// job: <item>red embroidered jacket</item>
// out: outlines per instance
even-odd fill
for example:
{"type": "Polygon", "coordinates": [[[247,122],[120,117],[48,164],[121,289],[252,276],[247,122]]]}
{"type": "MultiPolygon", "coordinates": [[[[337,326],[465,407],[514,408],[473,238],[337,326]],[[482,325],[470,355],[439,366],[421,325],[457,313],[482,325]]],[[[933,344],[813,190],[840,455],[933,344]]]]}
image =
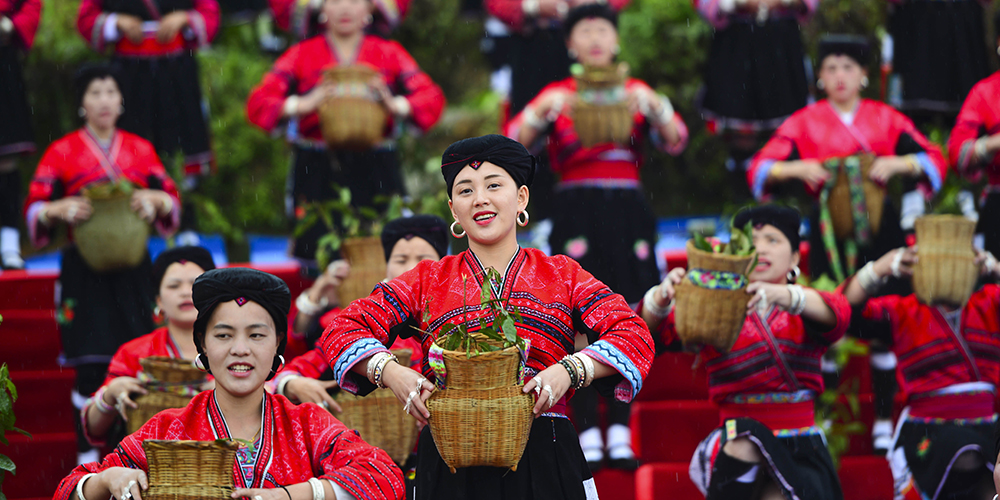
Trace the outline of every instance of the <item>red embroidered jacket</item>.
{"type": "Polygon", "coordinates": [[[190,20],[188,29],[179,34],[175,39],[162,44],[155,39],[155,31],[148,31],[142,43],[137,44],[130,41],[119,33],[115,51],[120,55],[138,56],[142,57],[170,55],[181,51],[207,47],[215,37],[218,32],[220,21],[220,13],[217,0],[82,0],[77,19],[77,29],[86,41],[97,51],[103,51],[109,41],[105,36],[105,26],[110,14],[126,14],[138,17],[145,22],[157,22],[168,14],[177,11],[187,11],[190,20]]]}
{"type": "MultiPolygon", "coordinates": [[[[775,161],[790,161],[804,159],[823,161],[830,158],[850,156],[866,152],[882,156],[915,154],[929,182],[927,188],[938,191],[947,173],[947,166],[939,149],[917,130],[911,120],[888,105],[868,99],[862,99],[851,125],[845,125],[838,116],[836,111],[826,99],[799,110],[782,123],[769,141],[752,159],[747,172],[748,182],[757,199],[763,199],[768,192],[767,177],[775,161]]],[[[820,191],[810,193],[818,198],[820,191]]]]}
{"type": "MultiPolygon", "coordinates": [[[[324,70],[343,62],[339,60],[324,36],[317,36],[293,46],[280,57],[259,85],[252,90],[247,103],[247,113],[249,121],[266,131],[273,131],[281,122],[282,109],[286,98],[291,94],[305,95],[321,81],[324,70]]],[[[445,98],[441,89],[424,73],[401,45],[369,34],[363,40],[358,48],[354,63],[369,65],[378,71],[394,95],[404,95],[411,106],[410,120],[423,131],[429,130],[439,119],[445,105],[445,98]]],[[[318,115],[314,113],[300,118],[298,127],[300,135],[306,138],[322,140],[318,115]]],[[[386,129],[387,136],[392,132],[391,124],[386,129]]]]}
{"type": "MultiPolygon", "coordinates": [[[[385,452],[366,443],[354,431],[347,428],[325,410],[313,404],[294,405],[285,398],[265,393],[261,436],[255,464],[252,483],[247,483],[237,462],[233,466],[235,488],[271,488],[304,482],[313,477],[331,480],[358,499],[404,499],[402,472],[385,452]]],[[[112,467],[125,467],[148,471],[149,465],[141,443],[147,439],[185,440],[208,441],[231,438],[213,391],[205,391],[195,397],[185,408],[160,412],[136,432],[126,437],[116,449],[101,462],[79,465],[60,483],[52,500],[69,500],[80,479],[87,473],[99,472],[112,467]]]]}
{"type": "MultiPolygon", "coordinates": [[[[615,369],[621,376],[604,382],[617,384],[615,394],[619,400],[630,401],[640,389],[653,357],[653,344],[646,325],[628,306],[624,300],[566,256],[549,257],[534,249],[520,249],[509,264],[499,297],[518,307],[524,321],[517,324],[518,334],[531,341],[526,373],[527,378],[557,362],[574,349],[575,331],[594,333],[598,336],[584,352],[615,369]]],[[[427,352],[444,323],[466,321],[473,332],[482,322],[492,322],[492,313],[479,307],[479,293],[484,273],[482,266],[470,250],[435,262],[424,261],[395,280],[379,284],[370,296],[352,303],[325,332],[319,344],[342,388],[354,393],[371,391],[374,387],[366,378],[350,371],[356,363],[386,349],[392,327],[410,322],[430,335],[412,330],[427,352]]],[[[423,375],[433,380],[434,375],[425,356],[422,366],[423,375]]]]}
{"type": "Polygon", "coordinates": [[[972,161],[974,141],[982,136],[1000,133],[1000,98],[1000,72],[996,72],[978,83],[972,88],[962,107],[950,136],[948,144],[949,160],[958,173],[974,181],[979,179],[985,169],[990,186],[1000,186],[1000,154],[995,154],[985,167],[980,163],[976,164],[972,161]]]}
{"type": "MultiPolygon", "coordinates": [[[[821,368],[821,357],[829,346],[843,337],[850,322],[851,310],[847,301],[841,294],[818,292],[837,317],[837,324],[825,332],[799,317],[772,306],[763,317],[756,312],[749,313],[735,344],[729,353],[722,354],[712,347],[706,347],[701,351],[709,377],[709,396],[712,401],[719,403],[734,395],[775,392],[791,392],[798,390],[788,384],[785,369],[773,352],[779,348],[787,361],[787,365],[800,384],[799,390],[806,389],[818,394],[824,390],[821,368]]],[[[658,334],[664,346],[680,346],[675,327],[674,311],[662,321],[658,334]]]]}
{"type": "Polygon", "coordinates": [[[900,389],[910,396],[942,389],[953,385],[971,382],[987,382],[995,386],[1000,385],[1000,286],[988,284],[973,294],[961,313],[961,335],[956,334],[938,309],[921,303],[913,294],[906,296],[890,295],[869,299],[858,314],[864,319],[887,323],[891,331],[890,343],[897,358],[902,380],[900,389]]]}
{"type": "Polygon", "coordinates": [[[0,0],[0,16],[7,17],[13,23],[15,36],[12,42],[26,52],[32,47],[34,39],[40,20],[42,5],[41,0],[0,0]]]}
{"type": "Polygon", "coordinates": [[[152,145],[138,136],[121,130],[116,130],[108,152],[104,151],[93,136],[85,128],[70,133],[51,144],[43,156],[32,180],[25,203],[26,221],[32,243],[37,247],[45,246],[50,240],[50,228],[39,223],[38,214],[43,204],[64,197],[80,195],[83,188],[93,184],[115,182],[124,179],[141,188],[164,190],[174,201],[172,212],[156,221],[155,226],[161,234],[169,234],[179,226],[181,204],[175,183],[166,172],[152,145]]]}
{"type": "MultiPolygon", "coordinates": [[[[547,144],[552,170],[561,174],[562,182],[582,180],[609,179],[639,181],[639,168],[643,162],[642,147],[644,136],[650,129],[644,115],[637,113],[633,116],[634,124],[630,145],[602,144],[588,148],[582,147],[571,117],[560,113],[547,137],[547,144]]],[[[675,113],[674,122],[677,126],[681,140],[675,147],[668,147],[658,134],[652,134],[653,144],[659,149],[676,156],[682,152],[687,144],[688,130],[679,114],[675,113]]],[[[546,92],[557,90],[576,92],[576,80],[571,77],[546,86],[527,106],[532,108],[546,92]]],[[[508,123],[505,132],[507,136],[517,140],[524,121],[523,110],[508,123]]],[[[646,83],[630,77],[626,83],[626,89],[649,88],[646,83]]]]}

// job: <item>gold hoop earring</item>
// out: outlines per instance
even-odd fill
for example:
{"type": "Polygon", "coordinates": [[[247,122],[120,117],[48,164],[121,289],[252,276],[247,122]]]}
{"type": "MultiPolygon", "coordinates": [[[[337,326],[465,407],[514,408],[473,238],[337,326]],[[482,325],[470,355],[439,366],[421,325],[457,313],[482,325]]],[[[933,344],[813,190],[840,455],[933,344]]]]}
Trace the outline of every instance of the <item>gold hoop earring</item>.
{"type": "Polygon", "coordinates": [[[525,210],[521,210],[518,214],[516,218],[516,221],[519,226],[523,227],[527,225],[530,219],[528,212],[525,210]],[[524,219],[522,223],[521,216],[522,214],[524,217],[524,219]]]}
{"type": "Polygon", "coordinates": [[[463,228],[461,233],[456,233],[455,228],[456,225],[460,225],[456,218],[456,220],[450,226],[451,233],[456,239],[460,239],[465,236],[466,236],[466,233],[463,228]]]}

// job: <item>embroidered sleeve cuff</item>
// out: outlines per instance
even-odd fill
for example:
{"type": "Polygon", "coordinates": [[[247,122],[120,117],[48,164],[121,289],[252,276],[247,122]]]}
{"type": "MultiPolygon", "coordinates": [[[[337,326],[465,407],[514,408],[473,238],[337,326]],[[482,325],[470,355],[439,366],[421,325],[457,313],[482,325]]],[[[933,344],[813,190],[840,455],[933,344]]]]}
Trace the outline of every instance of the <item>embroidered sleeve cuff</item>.
{"type": "Polygon", "coordinates": [[[599,340],[581,351],[593,359],[601,362],[613,368],[625,378],[615,387],[615,398],[620,401],[627,402],[631,401],[642,387],[642,377],[640,372],[630,359],[616,347],[606,340],[599,340]]]}
{"type": "Polygon", "coordinates": [[[390,352],[383,344],[374,338],[361,338],[343,351],[331,368],[341,388],[356,395],[362,386],[373,386],[366,378],[350,371],[354,365],[378,352],[390,352]]]}
{"type": "Polygon", "coordinates": [[[102,28],[102,37],[105,42],[116,42],[120,37],[120,33],[117,27],[117,21],[118,17],[117,13],[110,13],[105,17],[102,28]]]}
{"type": "Polygon", "coordinates": [[[942,180],[938,169],[930,159],[929,155],[925,152],[923,152],[915,155],[916,160],[927,177],[931,185],[934,192],[938,192],[942,185],[942,180]]]}
{"type": "Polygon", "coordinates": [[[755,199],[759,200],[763,200],[765,193],[764,189],[768,178],[775,162],[774,160],[766,160],[761,162],[754,176],[752,189],[755,199]]]}

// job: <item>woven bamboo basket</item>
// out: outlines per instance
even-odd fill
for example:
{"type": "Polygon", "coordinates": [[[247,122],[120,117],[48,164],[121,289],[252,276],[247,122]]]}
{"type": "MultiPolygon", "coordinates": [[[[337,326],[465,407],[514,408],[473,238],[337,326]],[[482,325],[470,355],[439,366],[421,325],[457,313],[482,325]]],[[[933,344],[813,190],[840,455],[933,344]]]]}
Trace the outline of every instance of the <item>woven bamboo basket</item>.
{"type": "MultiPolygon", "coordinates": [[[[356,430],[367,443],[382,449],[398,464],[402,465],[410,455],[417,441],[419,431],[414,418],[399,411],[399,403],[392,391],[375,391],[367,396],[359,397],[342,391],[336,396],[343,410],[336,417],[349,428],[356,430]]],[[[408,349],[392,350],[401,366],[408,366],[412,352],[408,349]]]]}
{"type": "Polygon", "coordinates": [[[919,246],[919,258],[913,269],[913,286],[918,299],[925,304],[941,302],[959,306],[964,306],[973,292],[979,274],[975,261],[975,255],[973,249],[973,239],[976,223],[958,215],[931,215],[918,218],[915,225],[917,242],[919,246]]]}
{"type": "Polygon", "coordinates": [[[588,147],[609,143],[625,144],[629,142],[634,127],[633,118],[625,99],[625,84],[628,73],[628,66],[622,63],[608,67],[597,67],[585,66],[581,74],[575,76],[578,99],[573,110],[574,127],[583,146],[588,147]]]}
{"type": "MultiPolygon", "coordinates": [[[[521,354],[517,347],[510,347],[499,351],[487,352],[469,358],[464,351],[444,351],[443,355],[445,367],[447,374],[447,388],[452,389],[479,390],[510,386],[520,384],[519,375],[519,365],[521,354]]],[[[472,335],[482,342],[486,337],[472,335]]]]}
{"type": "MultiPolygon", "coordinates": [[[[140,359],[140,364],[145,372],[158,382],[172,384],[181,384],[199,386],[206,381],[205,374],[196,368],[191,361],[172,358],[164,356],[152,356],[140,359]]],[[[133,398],[139,408],[129,408],[125,411],[128,418],[126,424],[127,433],[133,433],[160,411],[187,406],[192,397],[163,391],[151,390],[146,394],[133,398]]]]}
{"type": "Polygon", "coordinates": [[[382,141],[387,119],[386,109],[377,101],[368,83],[374,78],[382,78],[375,69],[366,65],[344,65],[331,68],[325,71],[323,76],[324,82],[334,83],[336,87],[335,95],[323,101],[318,110],[322,134],[329,147],[335,150],[368,150],[382,141]]]}
{"type": "Polygon", "coordinates": [[[181,441],[147,440],[142,443],[149,465],[149,489],[141,496],[146,500],[229,500],[233,490],[235,457],[239,444],[234,441],[181,441]]]}
{"type": "Polygon", "coordinates": [[[340,250],[343,257],[350,263],[351,269],[349,275],[342,283],[338,291],[341,304],[345,306],[356,299],[369,296],[375,286],[386,277],[386,263],[380,237],[365,237],[363,238],[349,238],[344,241],[340,250]]]}
{"type": "Polygon", "coordinates": [[[90,218],[74,228],[73,232],[75,243],[85,263],[95,272],[101,273],[134,268],[141,263],[146,254],[150,227],[130,208],[130,195],[126,193],[98,194],[85,190],[83,194],[90,200],[93,210],[90,218]]]}
{"type": "MultiPolygon", "coordinates": [[[[426,404],[431,416],[429,422],[431,433],[438,451],[453,474],[460,467],[482,466],[505,467],[515,471],[526,446],[533,418],[534,400],[532,394],[523,394],[521,385],[481,390],[445,389],[434,392],[426,404]]],[[[449,373],[449,383],[453,375],[449,373]]]]}
{"type": "MultiPolygon", "coordinates": [[[[693,284],[686,278],[676,287],[675,302],[675,325],[679,337],[685,345],[699,344],[714,346],[719,352],[728,353],[738,337],[746,318],[747,304],[750,298],[743,288],[735,290],[720,290],[704,288],[693,284]]],[[[688,262],[688,269],[700,269],[745,274],[754,256],[736,256],[711,253],[696,249],[693,240],[689,240],[686,247],[688,262]]]]}
{"type": "MultiPolygon", "coordinates": [[[[845,157],[840,160],[840,170],[827,202],[830,212],[833,229],[836,238],[843,240],[854,236],[854,224],[853,209],[850,201],[849,180],[845,174],[844,165],[845,157]]],[[[879,233],[886,192],[884,188],[875,183],[868,177],[875,157],[870,154],[859,155],[866,208],[873,236],[879,233]]]]}

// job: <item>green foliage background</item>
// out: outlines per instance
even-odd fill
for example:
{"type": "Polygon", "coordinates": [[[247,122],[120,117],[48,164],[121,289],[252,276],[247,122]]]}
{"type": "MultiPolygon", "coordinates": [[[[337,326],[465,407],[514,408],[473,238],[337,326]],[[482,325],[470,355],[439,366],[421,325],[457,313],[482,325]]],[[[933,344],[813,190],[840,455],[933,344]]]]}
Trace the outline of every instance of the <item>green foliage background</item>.
{"type": "MultiPolygon", "coordinates": [[[[216,173],[203,182],[195,198],[201,232],[220,232],[228,238],[231,260],[246,259],[245,236],[247,232],[288,234],[291,229],[284,217],[283,193],[291,155],[282,139],[269,136],[245,121],[245,97],[272,64],[274,57],[258,50],[256,23],[224,26],[212,49],[199,54],[204,91],[210,111],[213,147],[218,160],[216,173]]],[[[655,153],[642,175],[655,212],[661,217],[735,210],[731,205],[738,188],[723,167],[727,154],[720,139],[707,133],[695,105],[713,29],[699,17],[689,0],[634,0],[620,18],[623,60],[629,62],[633,74],[669,96],[691,130],[690,145],[679,158],[655,153]]],[[[409,191],[417,199],[440,193],[442,184],[436,162],[446,145],[460,138],[497,131],[499,99],[488,90],[489,67],[477,48],[483,31],[481,18],[463,15],[454,0],[426,0],[412,3],[410,14],[395,36],[443,89],[449,100],[445,115],[436,128],[423,137],[407,136],[400,142],[409,191]]],[[[71,77],[81,62],[100,59],[75,31],[77,0],[46,1],[36,45],[25,63],[39,153],[21,160],[26,185],[41,154],[50,142],[79,126],[71,77]]],[[[868,34],[874,38],[884,24],[886,3],[874,0],[823,0],[818,13],[803,31],[809,51],[814,51],[817,38],[826,31],[868,34]]],[[[869,97],[877,97],[878,81],[873,81],[869,97]]],[[[941,142],[946,136],[946,129],[931,135],[941,142]]],[[[167,162],[176,168],[177,158],[167,158],[167,162]]],[[[869,74],[879,75],[874,65],[869,74]]]]}

